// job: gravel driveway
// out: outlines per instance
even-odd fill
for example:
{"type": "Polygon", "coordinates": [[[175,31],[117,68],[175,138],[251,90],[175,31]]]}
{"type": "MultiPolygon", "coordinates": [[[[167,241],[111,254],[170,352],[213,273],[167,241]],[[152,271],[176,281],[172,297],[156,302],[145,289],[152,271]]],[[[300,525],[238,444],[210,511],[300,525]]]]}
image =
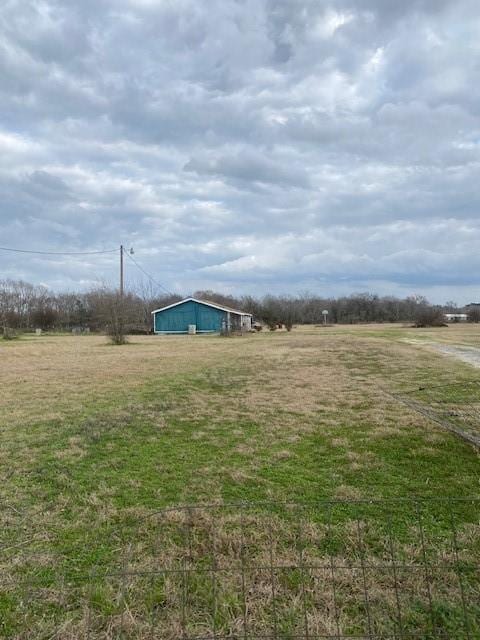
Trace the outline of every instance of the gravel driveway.
{"type": "Polygon", "coordinates": [[[430,346],[437,351],[445,355],[455,357],[458,359],[475,367],[480,368],[480,349],[475,347],[469,347],[465,346],[459,347],[441,344],[439,343],[429,343],[430,346]]]}

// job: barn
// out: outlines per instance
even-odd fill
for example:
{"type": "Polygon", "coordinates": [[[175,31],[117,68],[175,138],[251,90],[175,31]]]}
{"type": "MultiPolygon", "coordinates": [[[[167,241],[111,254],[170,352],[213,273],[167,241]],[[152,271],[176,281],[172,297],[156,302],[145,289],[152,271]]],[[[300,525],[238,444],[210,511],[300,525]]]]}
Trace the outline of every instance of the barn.
{"type": "Polygon", "coordinates": [[[212,302],[189,297],[178,302],[153,311],[153,328],[155,334],[213,333],[225,330],[249,331],[252,326],[252,315],[247,313],[212,302]]]}

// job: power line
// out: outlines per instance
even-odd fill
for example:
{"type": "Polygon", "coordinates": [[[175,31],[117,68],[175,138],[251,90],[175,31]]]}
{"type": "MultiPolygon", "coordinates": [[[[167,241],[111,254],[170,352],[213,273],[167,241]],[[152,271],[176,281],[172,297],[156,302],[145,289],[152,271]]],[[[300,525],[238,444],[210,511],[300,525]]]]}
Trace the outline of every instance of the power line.
{"type": "MultiPolygon", "coordinates": [[[[100,251],[82,252],[61,252],[45,251],[27,250],[15,248],[3,247],[0,246],[0,251],[3,251],[26,254],[61,256],[71,256],[96,255],[117,253],[118,249],[113,249],[100,251]]],[[[146,271],[138,263],[128,251],[124,252],[137,267],[149,280],[168,294],[173,296],[173,293],[167,289],[162,284],[158,282],[146,271]]]]}
{"type": "Polygon", "coordinates": [[[82,252],[51,252],[45,251],[25,250],[21,249],[13,248],[0,247],[0,251],[5,251],[18,253],[22,253],[42,255],[93,255],[114,253],[118,251],[118,249],[106,250],[102,251],[82,252]]]}
{"type": "Polygon", "coordinates": [[[147,272],[143,269],[128,251],[124,252],[130,259],[144,275],[150,279],[150,281],[158,287],[162,289],[168,294],[170,295],[174,295],[172,292],[165,288],[162,284],[158,282],[147,272]]]}

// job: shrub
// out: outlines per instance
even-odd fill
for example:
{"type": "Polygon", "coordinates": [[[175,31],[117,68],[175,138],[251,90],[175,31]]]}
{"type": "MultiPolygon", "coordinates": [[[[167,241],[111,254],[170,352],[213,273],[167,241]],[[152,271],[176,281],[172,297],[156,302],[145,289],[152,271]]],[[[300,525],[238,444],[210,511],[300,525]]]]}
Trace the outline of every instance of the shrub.
{"type": "Polygon", "coordinates": [[[4,340],[13,340],[18,339],[19,336],[15,330],[5,326],[3,329],[3,336],[2,336],[4,340]]]}
{"type": "Polygon", "coordinates": [[[48,306],[38,307],[40,308],[35,309],[32,315],[32,319],[33,325],[44,330],[48,330],[54,328],[55,324],[58,319],[58,314],[56,310],[48,306]]]}
{"type": "Polygon", "coordinates": [[[125,320],[125,308],[122,300],[119,295],[118,298],[112,298],[108,306],[109,316],[107,327],[107,333],[113,345],[123,345],[127,343],[125,320]]]}
{"type": "Polygon", "coordinates": [[[446,326],[444,314],[440,307],[422,305],[418,307],[415,313],[414,322],[414,326],[419,328],[426,327],[442,327],[446,326]]]}

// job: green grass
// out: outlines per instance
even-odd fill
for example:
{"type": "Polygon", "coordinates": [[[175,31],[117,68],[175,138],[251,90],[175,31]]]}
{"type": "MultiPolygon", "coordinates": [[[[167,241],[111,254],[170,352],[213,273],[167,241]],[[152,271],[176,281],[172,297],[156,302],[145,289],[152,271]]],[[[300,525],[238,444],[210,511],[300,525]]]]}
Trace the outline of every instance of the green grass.
{"type": "MultiPolygon", "coordinates": [[[[79,584],[93,572],[115,568],[126,546],[139,543],[138,530],[150,513],[172,505],[206,503],[264,502],[258,513],[271,513],[271,501],[293,501],[315,506],[323,499],[394,499],[421,496],[434,498],[478,495],[480,477],[477,451],[397,402],[388,394],[425,384],[478,380],[476,369],[403,342],[410,329],[357,329],[303,330],[288,335],[278,333],[231,340],[213,338],[183,343],[178,340],[146,343],[140,341],[118,351],[138,370],[147,344],[160,349],[158,359],[145,364],[145,371],[103,391],[78,398],[69,388],[58,402],[54,418],[42,419],[44,405],[10,420],[5,413],[0,437],[3,453],[1,495],[3,503],[0,566],[16,580],[0,598],[0,629],[5,637],[20,638],[29,627],[49,632],[63,620],[78,631],[84,622],[78,603],[88,600],[100,630],[103,618],[114,617],[120,605],[113,596],[118,586],[100,578],[93,587],[79,584]],[[41,596],[36,606],[25,609],[21,575],[45,591],[62,575],[75,582],[68,609],[41,596]],[[161,350],[175,362],[174,349],[186,365],[175,369],[160,358],[161,350]],[[199,363],[191,367],[187,358],[211,346],[207,357],[199,353],[199,363]]],[[[316,551],[341,557],[353,553],[347,530],[353,518],[372,518],[368,552],[379,558],[387,523],[372,507],[342,503],[336,509],[337,542],[332,538],[316,551]]],[[[434,516],[425,515],[425,532],[436,554],[447,553],[452,540],[448,507],[436,503],[434,516]]],[[[458,503],[455,516],[469,562],[479,558],[478,514],[469,503],[458,503]]],[[[277,622],[285,637],[295,632],[300,610],[286,605],[302,584],[296,568],[281,577],[282,619],[277,622]]],[[[390,532],[406,554],[411,549],[412,502],[399,500],[390,532]]],[[[191,594],[198,606],[193,618],[212,625],[211,583],[192,573],[191,594]]],[[[458,632],[463,615],[455,593],[455,603],[447,595],[437,598],[435,617],[446,633],[458,632]]],[[[142,605],[137,587],[131,586],[132,607],[173,611],[175,606],[161,581],[148,590],[142,605]]],[[[238,591],[227,580],[220,610],[213,614],[217,628],[227,630],[239,610],[238,591]]],[[[344,629],[353,634],[362,631],[354,621],[365,617],[345,585],[338,588],[344,602],[344,629]]],[[[410,600],[405,623],[410,630],[425,624],[424,600],[418,599],[418,611],[410,600]]],[[[321,528],[326,522],[325,510],[308,507],[308,521],[321,528]]],[[[281,509],[276,515],[289,532],[296,522],[281,509]]],[[[82,357],[82,348],[95,338],[81,337],[70,357],[82,357]]],[[[47,338],[54,349],[60,339],[68,347],[72,338],[47,338]]],[[[174,557],[181,545],[173,535],[169,542],[174,557]]],[[[94,358],[110,357],[100,344],[94,358]]],[[[145,524],[144,540],[158,531],[145,524]]],[[[270,621],[272,613],[265,600],[263,612],[270,621]]],[[[313,586],[309,608],[316,610],[313,586]]],[[[19,357],[27,357],[28,351],[19,351],[19,357]]],[[[88,388],[88,374],[82,382],[88,388]]]]}

